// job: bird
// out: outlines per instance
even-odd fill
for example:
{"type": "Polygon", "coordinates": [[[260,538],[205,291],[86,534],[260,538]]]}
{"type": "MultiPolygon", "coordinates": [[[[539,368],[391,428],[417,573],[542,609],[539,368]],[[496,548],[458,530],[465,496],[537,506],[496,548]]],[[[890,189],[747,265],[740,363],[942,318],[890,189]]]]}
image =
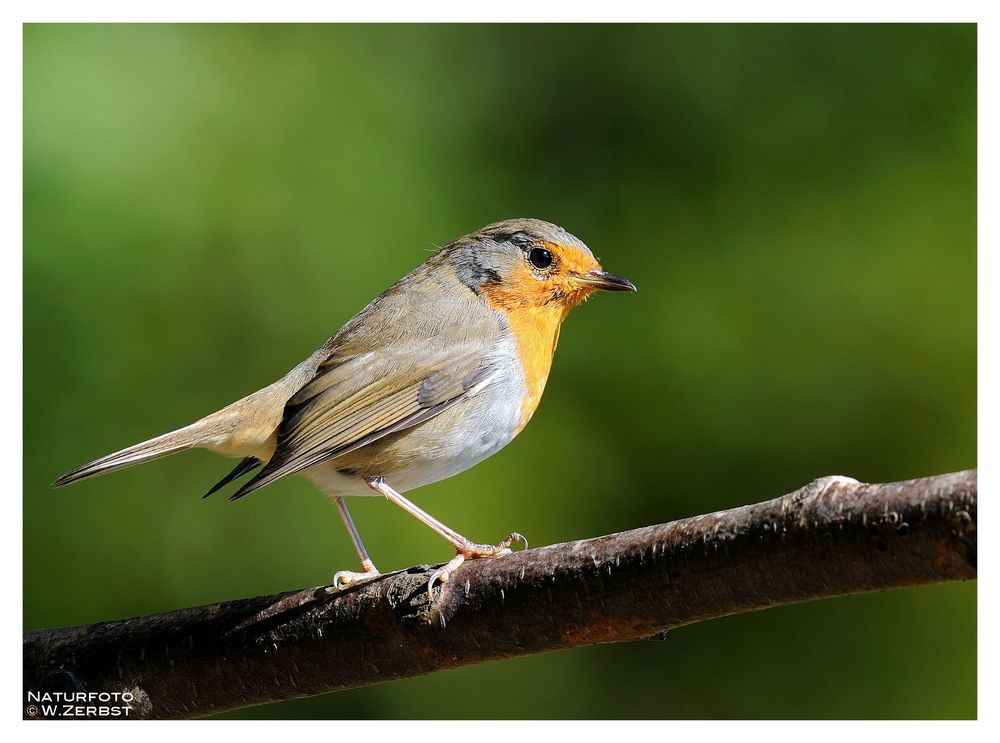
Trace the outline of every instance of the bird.
{"type": "Polygon", "coordinates": [[[598,291],[635,292],[634,283],[604,270],[585,243],[559,226],[539,219],[519,218],[492,223],[445,245],[363,308],[312,354],[276,382],[186,426],[107,455],[61,475],[53,485],[61,486],[197,447],[241,459],[205,496],[257,471],[229,497],[235,501],[286,476],[300,472],[333,500],[360,560],[361,571],[337,570],[329,590],[339,590],[379,575],[344,501],[349,496],[382,495],[449,541],[456,555],[429,576],[428,591],[445,582],[467,560],[509,554],[513,542],[528,542],[516,531],[494,545],[474,543],[433,517],[402,494],[456,475],[499,451],[526,426],[538,406],[550,372],[562,323],[570,310],[598,291]]]}

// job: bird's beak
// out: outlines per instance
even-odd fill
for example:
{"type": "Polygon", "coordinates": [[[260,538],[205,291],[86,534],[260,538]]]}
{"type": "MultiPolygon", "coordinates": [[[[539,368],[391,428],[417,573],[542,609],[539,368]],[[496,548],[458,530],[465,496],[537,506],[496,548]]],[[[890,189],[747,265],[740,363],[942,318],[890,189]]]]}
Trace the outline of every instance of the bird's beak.
{"type": "Polygon", "coordinates": [[[587,286],[602,290],[611,291],[622,291],[635,292],[637,290],[634,284],[628,280],[619,276],[600,270],[595,269],[583,274],[579,274],[575,276],[575,280],[587,286]]]}

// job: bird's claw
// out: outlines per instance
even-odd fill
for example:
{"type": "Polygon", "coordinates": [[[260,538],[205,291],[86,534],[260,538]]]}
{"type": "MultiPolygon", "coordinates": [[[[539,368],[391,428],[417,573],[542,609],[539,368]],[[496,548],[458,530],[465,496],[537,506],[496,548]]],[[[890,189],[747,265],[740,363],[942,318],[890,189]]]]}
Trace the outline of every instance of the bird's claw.
{"type": "Polygon", "coordinates": [[[451,573],[458,569],[467,559],[477,559],[507,555],[513,553],[509,546],[517,541],[524,545],[524,550],[529,546],[525,537],[519,533],[513,532],[496,545],[482,545],[469,542],[463,545],[449,562],[432,573],[428,581],[428,594],[432,595],[434,583],[446,584],[450,578],[451,573]]]}
{"type": "Polygon", "coordinates": [[[331,586],[326,590],[329,592],[334,592],[342,590],[363,580],[380,576],[382,574],[372,565],[369,569],[366,565],[364,572],[358,572],[342,570],[335,573],[333,577],[331,586]]]}
{"type": "Polygon", "coordinates": [[[466,559],[466,555],[461,552],[459,552],[446,564],[432,573],[428,581],[428,585],[427,590],[429,595],[433,594],[434,583],[439,582],[442,584],[447,583],[452,572],[462,565],[466,559]]]}
{"type": "Polygon", "coordinates": [[[501,541],[499,546],[509,548],[512,543],[519,542],[523,544],[523,549],[527,550],[529,546],[526,537],[517,532],[511,532],[505,539],[501,541]]]}

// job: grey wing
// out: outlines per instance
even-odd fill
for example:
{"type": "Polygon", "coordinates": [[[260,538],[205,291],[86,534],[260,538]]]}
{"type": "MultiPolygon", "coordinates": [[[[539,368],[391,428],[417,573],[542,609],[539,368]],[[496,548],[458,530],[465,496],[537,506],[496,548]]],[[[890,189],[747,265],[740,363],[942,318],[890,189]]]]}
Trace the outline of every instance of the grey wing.
{"type": "Polygon", "coordinates": [[[230,497],[235,500],[280,478],[355,450],[390,434],[416,425],[440,413],[487,384],[497,369],[479,343],[456,343],[436,354],[428,354],[425,342],[417,347],[405,348],[392,353],[368,353],[345,358],[334,355],[321,365],[312,379],[287,402],[278,434],[276,451],[263,470],[230,497]]]}

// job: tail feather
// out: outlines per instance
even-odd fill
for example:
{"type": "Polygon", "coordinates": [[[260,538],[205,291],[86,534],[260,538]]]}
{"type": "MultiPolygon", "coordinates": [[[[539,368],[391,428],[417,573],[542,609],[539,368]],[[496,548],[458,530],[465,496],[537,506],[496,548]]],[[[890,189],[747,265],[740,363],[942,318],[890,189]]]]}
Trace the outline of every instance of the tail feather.
{"type": "Polygon", "coordinates": [[[53,484],[58,487],[156,459],[200,445],[206,440],[206,427],[200,421],[183,428],[134,445],[92,461],[60,476],[53,484]]]}
{"type": "Polygon", "coordinates": [[[247,474],[263,464],[261,460],[255,457],[252,456],[242,459],[236,467],[222,479],[218,482],[202,497],[206,498],[219,490],[231,482],[247,474]]]}
{"type": "Polygon", "coordinates": [[[274,433],[280,423],[288,396],[301,385],[304,377],[312,374],[322,356],[319,351],[279,381],[187,426],[107,455],[66,473],[52,484],[59,486],[111,472],[159,458],[194,447],[205,447],[226,455],[243,457],[244,461],[210,492],[247,473],[259,465],[262,453],[268,458],[273,448],[274,433]]]}

